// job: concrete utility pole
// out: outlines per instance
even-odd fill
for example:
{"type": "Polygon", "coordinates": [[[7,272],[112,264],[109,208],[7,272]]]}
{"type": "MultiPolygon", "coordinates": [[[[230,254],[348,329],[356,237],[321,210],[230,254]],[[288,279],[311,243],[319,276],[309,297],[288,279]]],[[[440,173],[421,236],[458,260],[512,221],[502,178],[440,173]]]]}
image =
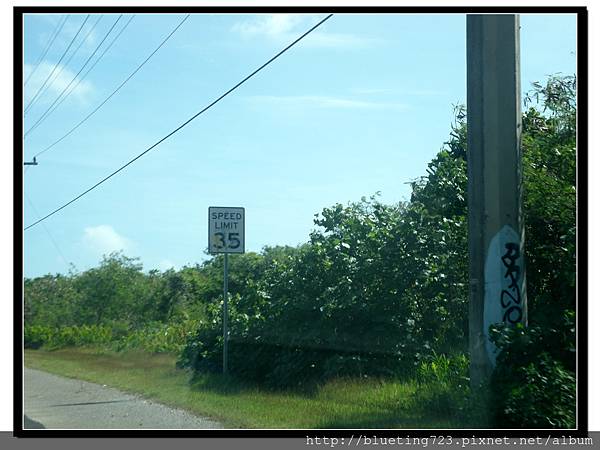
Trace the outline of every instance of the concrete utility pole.
{"type": "Polygon", "coordinates": [[[471,384],[474,388],[487,380],[495,364],[496,349],[487,336],[490,324],[502,322],[513,325],[527,320],[525,273],[523,257],[524,232],[522,214],[522,173],[520,140],[521,136],[519,31],[519,17],[515,15],[467,15],[467,112],[468,134],[468,195],[470,306],[469,317],[470,329],[469,334],[471,362],[471,384]]]}

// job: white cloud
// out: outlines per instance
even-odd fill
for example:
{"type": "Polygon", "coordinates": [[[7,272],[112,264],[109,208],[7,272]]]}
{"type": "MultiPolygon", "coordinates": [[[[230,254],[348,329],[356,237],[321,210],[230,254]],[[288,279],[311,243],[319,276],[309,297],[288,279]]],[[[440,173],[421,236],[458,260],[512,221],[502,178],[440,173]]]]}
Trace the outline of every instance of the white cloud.
{"type": "MultiPolygon", "coordinates": [[[[65,95],[72,90],[68,97],[73,97],[84,103],[88,100],[90,95],[94,90],[93,84],[85,79],[77,84],[78,80],[71,82],[76,74],[68,68],[63,66],[58,66],[36,99],[36,104],[51,104],[58,95],[71,83],[70,87],[65,93],[65,95]]],[[[34,97],[49,75],[51,74],[55,64],[46,61],[42,61],[37,69],[30,79],[24,89],[25,97],[25,106],[34,97]]],[[[24,75],[26,80],[34,66],[26,64],[24,68],[24,75]]]]}
{"type": "Polygon", "coordinates": [[[99,255],[108,254],[112,252],[123,250],[127,250],[131,248],[131,241],[118,233],[109,225],[100,225],[93,227],[86,227],[84,230],[84,234],[82,240],[85,246],[96,254],[99,255]]]}
{"type": "Polygon", "coordinates": [[[248,98],[252,101],[258,103],[268,103],[272,106],[294,107],[307,108],[326,108],[349,109],[366,109],[379,110],[383,109],[404,110],[408,108],[408,105],[400,103],[365,101],[329,96],[254,96],[248,98]]]}
{"type": "MultiPolygon", "coordinates": [[[[234,24],[232,30],[247,39],[255,37],[261,37],[280,42],[290,42],[305,32],[323,18],[323,15],[277,14],[258,16],[248,20],[234,24]]],[[[321,30],[315,30],[303,40],[303,45],[315,47],[346,48],[363,48],[381,42],[377,39],[350,34],[325,32],[321,30]]]]}

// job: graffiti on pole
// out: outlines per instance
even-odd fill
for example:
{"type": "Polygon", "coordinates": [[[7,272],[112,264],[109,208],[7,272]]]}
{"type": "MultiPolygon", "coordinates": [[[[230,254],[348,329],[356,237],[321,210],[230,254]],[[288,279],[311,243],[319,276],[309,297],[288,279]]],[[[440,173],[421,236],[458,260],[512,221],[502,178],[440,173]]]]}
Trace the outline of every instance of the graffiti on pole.
{"type": "Polygon", "coordinates": [[[524,287],[524,262],[522,253],[521,240],[516,232],[512,227],[505,225],[490,241],[485,264],[484,319],[484,333],[486,337],[486,349],[492,365],[496,363],[497,349],[489,337],[489,327],[494,324],[502,323],[513,325],[525,321],[526,313],[525,295],[523,291],[524,287]]]}
{"type": "Polygon", "coordinates": [[[500,299],[501,305],[504,311],[503,320],[504,323],[515,324],[520,322],[523,317],[523,310],[521,302],[521,288],[519,284],[521,271],[521,267],[516,262],[520,256],[520,250],[518,242],[509,242],[505,244],[506,252],[501,259],[506,271],[503,278],[509,278],[510,282],[507,288],[501,291],[500,299]]]}

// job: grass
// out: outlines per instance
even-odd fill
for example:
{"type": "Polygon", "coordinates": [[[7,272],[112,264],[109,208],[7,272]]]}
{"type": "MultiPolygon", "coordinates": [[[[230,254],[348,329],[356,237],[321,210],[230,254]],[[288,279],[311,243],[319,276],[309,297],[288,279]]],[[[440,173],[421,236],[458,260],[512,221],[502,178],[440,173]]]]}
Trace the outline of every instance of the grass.
{"type": "Polygon", "coordinates": [[[72,348],[52,351],[25,350],[25,366],[73,378],[104,384],[144,396],[164,404],[185,409],[198,415],[210,417],[219,421],[227,428],[429,428],[459,428],[465,426],[448,411],[443,412],[427,409],[428,387],[409,381],[340,379],[329,382],[310,393],[266,390],[223,375],[202,375],[192,378],[190,372],[175,368],[175,356],[166,354],[152,354],[131,351],[118,353],[88,348],[72,348]]]}

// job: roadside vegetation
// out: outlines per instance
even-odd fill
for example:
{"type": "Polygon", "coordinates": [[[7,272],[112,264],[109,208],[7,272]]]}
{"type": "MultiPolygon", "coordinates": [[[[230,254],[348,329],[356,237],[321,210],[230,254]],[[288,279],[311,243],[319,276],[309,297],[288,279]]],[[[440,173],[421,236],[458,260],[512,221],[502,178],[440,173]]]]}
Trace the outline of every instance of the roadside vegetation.
{"type": "Polygon", "coordinates": [[[176,355],[167,353],[151,354],[140,351],[117,352],[90,348],[77,347],[54,350],[25,350],[26,366],[65,376],[108,385],[153,399],[167,405],[186,409],[198,415],[216,419],[228,428],[390,428],[414,427],[435,429],[460,427],[464,425],[459,417],[453,417],[451,405],[439,405],[432,409],[431,383],[425,380],[357,379],[339,379],[331,380],[310,391],[295,389],[272,389],[234,377],[205,373],[192,376],[189,370],[176,369],[176,355]]]}
{"type": "Polygon", "coordinates": [[[173,403],[158,387],[139,388],[129,375],[119,382],[120,369],[110,376],[110,367],[132,360],[132,350],[157,355],[146,361],[159,361],[156,371],[149,370],[147,383],[168,369],[178,384],[171,390],[193,389],[197,396],[183,402],[192,410],[225,419],[235,426],[282,427],[483,427],[566,428],[575,426],[575,394],[576,78],[555,75],[542,84],[534,83],[523,114],[523,157],[528,307],[529,327],[494,327],[495,340],[501,351],[489,390],[470,392],[468,374],[468,282],[466,128],[464,107],[457,107],[449,140],[429,164],[425,176],[413,181],[410,201],[389,205],[381,203],[377,194],[346,205],[336,204],[317,214],[308,241],[297,247],[269,247],[230,258],[230,377],[222,377],[222,256],[216,256],[201,264],[176,270],[143,272],[141,262],[118,253],[105,256],[97,269],[25,280],[25,348],[45,350],[27,353],[27,363],[49,370],[146,392],[173,403]],[[281,403],[283,411],[327,411],[327,418],[301,417],[287,422],[268,417],[251,424],[243,419],[247,406],[262,417],[281,403]],[[229,395],[249,399],[239,415],[225,416],[229,395]],[[481,414],[481,395],[495,408],[490,415],[481,414]]]}

